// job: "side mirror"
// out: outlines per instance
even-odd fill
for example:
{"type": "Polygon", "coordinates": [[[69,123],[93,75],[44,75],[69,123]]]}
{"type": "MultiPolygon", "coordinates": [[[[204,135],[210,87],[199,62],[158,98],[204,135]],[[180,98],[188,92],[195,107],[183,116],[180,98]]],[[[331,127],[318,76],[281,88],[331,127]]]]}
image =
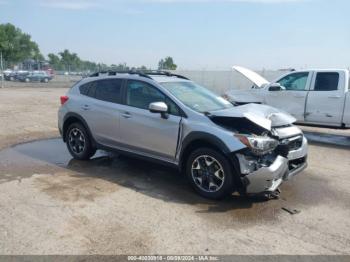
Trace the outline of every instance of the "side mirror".
{"type": "Polygon", "coordinates": [[[154,102],[149,105],[149,111],[153,113],[160,113],[163,118],[168,118],[168,113],[167,115],[168,110],[168,106],[163,102],[154,102]]]}
{"type": "Polygon", "coordinates": [[[268,90],[271,91],[282,91],[286,89],[278,83],[273,83],[269,86],[268,90]]]}

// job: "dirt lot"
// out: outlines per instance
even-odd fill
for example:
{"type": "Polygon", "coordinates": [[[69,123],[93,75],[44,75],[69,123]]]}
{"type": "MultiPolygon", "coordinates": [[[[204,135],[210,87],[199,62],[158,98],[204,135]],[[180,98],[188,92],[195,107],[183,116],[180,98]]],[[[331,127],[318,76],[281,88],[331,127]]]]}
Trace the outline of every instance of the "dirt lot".
{"type": "Polygon", "coordinates": [[[53,137],[57,136],[57,111],[60,101],[60,96],[65,94],[68,88],[78,79],[77,77],[65,78],[59,76],[49,83],[36,83],[4,82],[5,88],[0,90],[0,149],[16,143],[23,142],[39,138],[53,137]]]}
{"type": "Polygon", "coordinates": [[[189,187],[184,178],[173,170],[145,162],[100,152],[92,161],[86,163],[71,159],[60,139],[42,140],[10,147],[15,144],[36,139],[57,137],[57,111],[60,95],[64,94],[69,83],[50,83],[49,87],[41,85],[8,87],[0,91],[0,188],[0,254],[197,254],[350,254],[350,142],[350,138],[338,137],[333,141],[343,146],[316,142],[319,136],[321,141],[332,142],[333,134],[350,136],[350,131],[312,128],[305,127],[305,131],[327,133],[325,141],[319,134],[313,134],[309,153],[309,168],[301,174],[283,185],[281,199],[265,202],[234,196],[222,202],[209,201],[198,197],[189,187]],[[292,216],[281,208],[296,209],[301,212],[292,216]]]}

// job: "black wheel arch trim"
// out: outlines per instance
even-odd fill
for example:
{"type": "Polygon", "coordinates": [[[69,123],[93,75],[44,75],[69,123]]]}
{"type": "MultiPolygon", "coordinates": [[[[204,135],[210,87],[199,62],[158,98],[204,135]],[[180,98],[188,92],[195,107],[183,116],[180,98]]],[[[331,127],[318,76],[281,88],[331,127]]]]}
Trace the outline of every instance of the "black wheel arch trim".
{"type": "Polygon", "coordinates": [[[214,135],[206,132],[198,131],[194,131],[190,133],[183,139],[179,155],[179,167],[181,172],[183,168],[183,164],[185,163],[186,159],[184,159],[184,155],[186,152],[189,146],[194,142],[198,141],[203,140],[213,145],[219,149],[221,149],[219,150],[227,156],[230,152],[229,148],[228,148],[222,140],[214,135]]]}
{"type": "Polygon", "coordinates": [[[66,125],[67,120],[71,118],[75,118],[79,120],[79,121],[85,128],[88,133],[90,139],[93,146],[94,147],[96,147],[97,143],[92,135],[91,131],[87,123],[84,119],[83,117],[76,113],[70,112],[71,113],[67,113],[64,118],[63,123],[62,138],[65,143],[66,141],[66,132],[68,128],[66,125]]]}
{"type": "Polygon", "coordinates": [[[179,156],[179,165],[178,165],[180,172],[184,171],[184,165],[187,159],[184,159],[184,154],[186,150],[191,144],[193,142],[202,140],[206,141],[210,144],[214,145],[217,148],[226,156],[232,167],[234,172],[234,180],[237,186],[237,190],[241,192],[244,191],[244,187],[240,178],[241,176],[239,162],[236,156],[235,157],[235,152],[231,151],[229,148],[221,139],[214,135],[206,132],[198,131],[193,131],[186,136],[182,143],[181,150],[179,156]]]}

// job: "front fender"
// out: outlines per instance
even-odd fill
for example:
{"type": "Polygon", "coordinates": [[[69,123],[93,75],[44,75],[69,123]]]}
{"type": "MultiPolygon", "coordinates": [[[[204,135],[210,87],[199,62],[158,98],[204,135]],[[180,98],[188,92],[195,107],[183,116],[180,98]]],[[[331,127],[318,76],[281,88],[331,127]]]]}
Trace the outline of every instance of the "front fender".
{"type": "Polygon", "coordinates": [[[224,154],[228,156],[233,152],[238,151],[246,147],[237,139],[231,134],[229,137],[223,139],[213,134],[202,131],[192,131],[187,135],[183,139],[181,145],[177,154],[177,158],[179,163],[180,169],[183,164],[186,159],[185,159],[189,152],[188,151],[195,142],[197,146],[201,146],[201,142],[205,146],[209,145],[213,146],[218,149],[224,154]],[[228,139],[231,143],[223,142],[228,139]]]}

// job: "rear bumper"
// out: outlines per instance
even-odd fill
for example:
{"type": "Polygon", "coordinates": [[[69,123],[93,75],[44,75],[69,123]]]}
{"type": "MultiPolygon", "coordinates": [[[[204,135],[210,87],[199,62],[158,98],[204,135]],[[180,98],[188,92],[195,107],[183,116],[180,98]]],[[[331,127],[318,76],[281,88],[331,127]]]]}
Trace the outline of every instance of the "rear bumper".
{"type": "Polygon", "coordinates": [[[57,122],[59,132],[61,136],[62,137],[63,137],[63,133],[64,117],[65,111],[62,106],[61,106],[58,111],[58,124],[57,122]]]}
{"type": "MultiPolygon", "coordinates": [[[[248,174],[243,178],[243,182],[246,187],[246,193],[251,194],[257,194],[265,192],[273,192],[280,186],[283,181],[287,180],[303,171],[307,166],[307,141],[304,137],[302,145],[298,150],[290,151],[287,158],[282,156],[277,156],[273,163],[271,165],[262,167],[248,174]]],[[[240,162],[243,160],[240,158],[240,162]]]]}

